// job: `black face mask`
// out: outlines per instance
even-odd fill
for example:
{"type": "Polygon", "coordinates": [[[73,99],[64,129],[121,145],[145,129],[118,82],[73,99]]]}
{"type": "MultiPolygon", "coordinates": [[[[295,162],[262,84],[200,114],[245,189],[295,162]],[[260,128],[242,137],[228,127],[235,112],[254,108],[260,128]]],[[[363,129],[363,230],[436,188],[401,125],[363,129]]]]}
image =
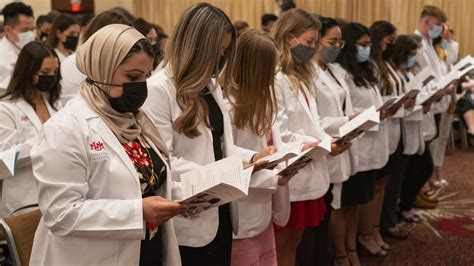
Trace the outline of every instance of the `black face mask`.
{"type": "Polygon", "coordinates": [[[44,92],[48,92],[52,90],[50,89],[53,89],[57,83],[57,75],[39,75],[38,82],[35,86],[38,90],[44,92]]]}
{"type": "Polygon", "coordinates": [[[139,108],[143,105],[147,97],[148,90],[146,81],[140,82],[127,83],[123,83],[123,85],[116,85],[98,82],[87,79],[88,82],[94,84],[100,84],[104,85],[122,87],[123,91],[122,96],[113,98],[112,97],[108,97],[109,102],[112,108],[118,112],[123,113],[133,113],[137,112],[139,108]]]}
{"type": "Polygon", "coordinates": [[[79,38],[76,36],[67,36],[66,40],[63,44],[65,48],[71,51],[75,51],[76,48],[78,43],[79,38]]]}
{"type": "Polygon", "coordinates": [[[40,39],[42,42],[46,42],[48,38],[48,33],[42,32],[40,34],[40,39]]]}
{"type": "Polygon", "coordinates": [[[391,43],[388,43],[385,50],[382,54],[382,56],[384,60],[388,60],[393,56],[395,49],[395,44],[391,43]]]}

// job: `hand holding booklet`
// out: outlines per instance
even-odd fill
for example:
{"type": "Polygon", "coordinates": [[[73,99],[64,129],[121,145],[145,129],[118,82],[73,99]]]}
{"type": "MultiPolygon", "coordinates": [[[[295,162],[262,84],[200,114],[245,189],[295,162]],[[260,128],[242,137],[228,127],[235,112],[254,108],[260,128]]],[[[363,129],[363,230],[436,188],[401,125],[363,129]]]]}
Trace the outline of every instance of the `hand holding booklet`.
{"type": "Polygon", "coordinates": [[[375,106],[372,106],[364,111],[348,122],[339,128],[339,134],[340,138],[335,143],[345,143],[350,142],[354,139],[370,129],[380,123],[380,114],[375,108],[375,106]]]}
{"type": "Polygon", "coordinates": [[[186,209],[183,216],[191,216],[207,210],[239,199],[248,195],[249,181],[252,174],[252,167],[248,168],[244,170],[241,157],[239,155],[226,158],[188,172],[181,174],[181,182],[183,199],[180,203],[185,205],[186,209]]]}
{"type": "Polygon", "coordinates": [[[450,85],[457,81],[460,77],[458,71],[459,70],[453,69],[440,80],[438,81],[436,85],[437,89],[433,91],[429,94],[427,96],[424,100],[421,101],[421,105],[427,105],[431,104],[444,95],[445,95],[450,85]]]}
{"type": "Polygon", "coordinates": [[[329,138],[322,141],[314,147],[301,152],[295,157],[291,158],[288,162],[286,167],[277,174],[283,176],[287,176],[291,174],[296,172],[305,167],[313,160],[320,160],[331,151],[331,139],[329,138]]]}

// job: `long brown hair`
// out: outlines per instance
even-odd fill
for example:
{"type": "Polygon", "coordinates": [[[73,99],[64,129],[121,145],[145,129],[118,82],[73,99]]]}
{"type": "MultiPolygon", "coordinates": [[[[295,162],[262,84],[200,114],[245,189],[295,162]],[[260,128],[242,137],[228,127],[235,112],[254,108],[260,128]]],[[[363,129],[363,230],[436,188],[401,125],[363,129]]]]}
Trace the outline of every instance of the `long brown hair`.
{"type": "Polygon", "coordinates": [[[276,97],[274,86],[274,76],[277,63],[277,50],[275,42],[263,31],[249,30],[240,35],[237,41],[237,48],[236,59],[232,69],[233,78],[236,85],[225,92],[233,97],[228,97],[234,110],[234,123],[237,128],[241,129],[248,126],[255,135],[263,136],[270,130],[277,112],[276,97]]]}
{"type": "Polygon", "coordinates": [[[311,92],[312,88],[312,79],[315,74],[315,70],[311,62],[305,63],[296,63],[292,56],[290,48],[286,42],[293,36],[299,37],[303,33],[309,30],[315,30],[320,31],[321,27],[320,21],[314,16],[301,9],[296,8],[285,12],[275,23],[271,30],[270,34],[277,43],[280,55],[279,59],[280,63],[281,71],[287,75],[292,85],[293,89],[301,90],[300,80],[311,92]]]}
{"type": "MultiPolygon", "coordinates": [[[[182,112],[173,125],[174,130],[191,138],[200,135],[198,127],[202,121],[209,125],[207,120],[208,106],[201,96],[212,78],[217,78],[222,69],[220,67],[221,63],[228,65],[233,65],[235,51],[236,35],[233,25],[227,15],[218,8],[206,3],[200,3],[189,8],[180,19],[170,39],[165,58],[165,65],[169,63],[174,84],[176,88],[176,101],[182,112]],[[232,37],[231,43],[222,57],[219,53],[225,35],[230,33],[232,37]]],[[[226,87],[232,84],[231,68],[224,68],[224,74],[223,86],[226,87]]]]}
{"type": "MultiPolygon", "coordinates": [[[[59,62],[58,56],[52,48],[42,42],[37,41],[33,41],[24,46],[19,55],[12,76],[11,80],[7,88],[6,93],[1,96],[0,99],[6,99],[13,100],[23,99],[35,109],[36,107],[32,98],[39,92],[33,84],[33,79],[40,69],[44,59],[48,57],[56,58],[59,62]]],[[[56,104],[60,97],[61,91],[60,79],[61,81],[60,69],[58,69],[56,85],[48,92],[48,102],[52,108],[56,110],[56,104]]]]}

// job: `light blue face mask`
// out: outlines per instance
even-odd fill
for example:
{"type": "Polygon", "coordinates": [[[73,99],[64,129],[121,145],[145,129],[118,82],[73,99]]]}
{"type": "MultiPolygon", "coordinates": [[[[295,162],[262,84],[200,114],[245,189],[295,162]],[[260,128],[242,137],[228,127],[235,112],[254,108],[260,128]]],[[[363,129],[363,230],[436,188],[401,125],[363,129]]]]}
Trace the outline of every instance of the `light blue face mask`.
{"type": "Polygon", "coordinates": [[[442,39],[440,43],[440,45],[443,49],[447,49],[448,47],[448,41],[444,39],[442,39]]]}
{"type": "Polygon", "coordinates": [[[402,64],[402,67],[406,68],[404,69],[409,69],[413,67],[416,61],[416,56],[413,55],[409,57],[406,62],[402,64]]]}
{"type": "Polygon", "coordinates": [[[439,25],[434,25],[432,29],[430,30],[429,31],[429,37],[432,39],[434,39],[440,36],[443,30],[443,27],[439,25]]]}
{"type": "Polygon", "coordinates": [[[370,56],[370,46],[365,46],[367,47],[357,47],[357,56],[356,54],[357,61],[361,63],[364,62],[368,61],[370,56]]]}

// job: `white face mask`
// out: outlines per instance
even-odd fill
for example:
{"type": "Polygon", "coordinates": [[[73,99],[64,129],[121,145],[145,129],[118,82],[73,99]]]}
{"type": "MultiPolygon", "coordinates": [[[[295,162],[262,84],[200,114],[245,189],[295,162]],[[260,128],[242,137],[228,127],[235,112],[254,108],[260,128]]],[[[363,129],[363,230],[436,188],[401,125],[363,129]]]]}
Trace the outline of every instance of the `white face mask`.
{"type": "Polygon", "coordinates": [[[35,35],[33,31],[29,31],[25,32],[19,33],[18,34],[19,41],[15,44],[21,49],[27,44],[30,42],[35,40],[35,35]]]}

